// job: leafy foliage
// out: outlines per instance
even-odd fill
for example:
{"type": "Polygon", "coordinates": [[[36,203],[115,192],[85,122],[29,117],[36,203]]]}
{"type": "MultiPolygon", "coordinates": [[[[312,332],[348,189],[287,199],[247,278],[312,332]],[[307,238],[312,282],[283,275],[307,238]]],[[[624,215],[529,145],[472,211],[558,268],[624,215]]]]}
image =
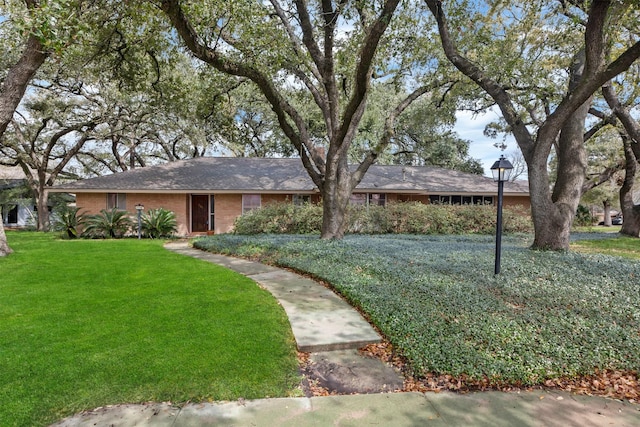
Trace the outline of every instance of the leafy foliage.
{"type": "Polygon", "coordinates": [[[241,236],[219,235],[201,239],[194,244],[200,248],[228,253],[241,253],[246,248],[281,265],[309,273],[329,283],[352,303],[364,312],[409,362],[414,372],[423,375],[431,372],[466,377],[472,380],[485,380],[489,383],[540,384],[550,379],[591,374],[599,370],[637,371],[640,366],[640,335],[640,288],[636,285],[640,272],[640,263],[610,256],[528,250],[528,239],[508,235],[503,241],[502,275],[493,275],[493,239],[486,236],[348,236],[342,241],[328,241],[302,236],[241,236]]]}
{"type": "MultiPolygon", "coordinates": [[[[348,233],[355,234],[382,234],[395,233],[418,234],[463,234],[467,233],[486,234],[495,234],[496,208],[488,205],[427,205],[416,202],[405,203],[390,203],[383,207],[375,205],[367,206],[350,206],[347,213],[348,233]]],[[[322,223],[322,206],[315,204],[308,204],[297,206],[287,202],[269,204],[238,217],[235,222],[235,234],[285,233],[302,234],[319,233],[322,223]]],[[[530,232],[532,226],[528,215],[516,208],[503,210],[505,232],[530,232]]]]}
{"type": "Polygon", "coordinates": [[[128,217],[128,212],[114,208],[110,210],[102,209],[99,214],[91,215],[87,216],[86,222],[86,226],[84,227],[83,236],[94,238],[121,238],[130,230],[133,224],[132,220],[128,217]]]}
{"type": "Polygon", "coordinates": [[[63,238],[72,239],[79,237],[79,230],[85,222],[86,218],[83,214],[80,213],[80,208],[68,206],[65,204],[60,207],[55,213],[53,227],[54,231],[61,232],[63,238]]]}
{"type": "Polygon", "coordinates": [[[574,226],[587,226],[592,225],[596,222],[597,218],[592,215],[588,207],[587,207],[582,204],[578,206],[576,214],[574,221],[574,226]]]}
{"type": "Polygon", "coordinates": [[[168,237],[175,233],[177,230],[177,222],[175,213],[162,208],[150,209],[142,218],[141,228],[144,235],[151,238],[168,237]]]}
{"type": "Polygon", "coordinates": [[[280,203],[271,203],[248,212],[237,218],[234,225],[234,231],[236,234],[283,233],[302,234],[319,233],[322,222],[322,209],[321,205],[315,204],[305,204],[301,206],[297,206],[289,202],[284,202],[280,203]]]}

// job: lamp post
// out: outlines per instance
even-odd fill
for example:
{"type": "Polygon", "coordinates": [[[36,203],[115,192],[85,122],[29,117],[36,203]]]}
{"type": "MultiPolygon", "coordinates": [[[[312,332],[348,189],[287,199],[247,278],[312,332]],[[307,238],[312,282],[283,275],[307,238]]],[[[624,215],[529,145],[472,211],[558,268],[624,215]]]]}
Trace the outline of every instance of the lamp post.
{"type": "Polygon", "coordinates": [[[140,204],[136,204],[135,208],[137,212],[138,232],[138,239],[141,239],[141,216],[142,212],[144,209],[144,205],[140,204]]]}
{"type": "Polygon", "coordinates": [[[498,184],[498,196],[497,213],[496,236],[495,265],[494,274],[500,274],[501,243],[502,233],[502,214],[503,190],[504,182],[509,180],[513,167],[511,163],[502,155],[501,155],[499,160],[495,162],[491,168],[493,178],[498,184]]]}

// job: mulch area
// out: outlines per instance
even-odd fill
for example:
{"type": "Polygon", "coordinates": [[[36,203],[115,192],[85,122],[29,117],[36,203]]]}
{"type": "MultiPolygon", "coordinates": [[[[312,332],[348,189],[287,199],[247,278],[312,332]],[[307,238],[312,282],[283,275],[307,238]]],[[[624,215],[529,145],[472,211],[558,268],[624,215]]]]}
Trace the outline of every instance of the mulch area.
{"type": "MultiPolygon", "coordinates": [[[[608,370],[598,370],[592,375],[575,378],[560,378],[547,380],[542,384],[534,386],[526,386],[519,384],[494,382],[488,379],[474,380],[464,376],[441,375],[430,373],[424,377],[418,378],[409,375],[406,360],[395,352],[391,344],[385,341],[377,344],[372,344],[360,349],[360,353],[364,356],[377,358],[404,373],[405,379],[402,392],[439,392],[446,391],[462,393],[495,390],[509,392],[516,391],[547,390],[559,390],[582,395],[606,397],[637,404],[640,403],[640,385],[637,372],[627,372],[608,370]]],[[[305,377],[304,384],[304,389],[307,396],[323,396],[339,394],[334,391],[319,386],[314,379],[305,374],[309,363],[309,353],[297,353],[305,377]]]]}

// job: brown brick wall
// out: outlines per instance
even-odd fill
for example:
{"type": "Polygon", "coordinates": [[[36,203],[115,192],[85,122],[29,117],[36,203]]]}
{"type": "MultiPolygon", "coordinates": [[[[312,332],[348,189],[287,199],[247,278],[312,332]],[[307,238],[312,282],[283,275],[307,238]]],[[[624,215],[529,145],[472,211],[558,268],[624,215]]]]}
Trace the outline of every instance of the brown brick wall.
{"type": "Polygon", "coordinates": [[[235,218],[242,214],[242,196],[239,194],[215,194],[215,207],[214,228],[215,234],[224,233],[232,232],[235,218]]]}
{"type": "MultiPolygon", "coordinates": [[[[182,194],[157,194],[135,193],[129,193],[126,197],[126,209],[132,216],[136,216],[135,205],[139,203],[144,205],[145,211],[152,209],[163,208],[175,212],[178,225],[178,235],[187,235],[189,231],[188,228],[189,217],[188,204],[188,195],[182,194]]],[[[76,205],[83,213],[90,214],[97,214],[103,209],[107,209],[107,197],[105,193],[76,193],[76,205]]]]}

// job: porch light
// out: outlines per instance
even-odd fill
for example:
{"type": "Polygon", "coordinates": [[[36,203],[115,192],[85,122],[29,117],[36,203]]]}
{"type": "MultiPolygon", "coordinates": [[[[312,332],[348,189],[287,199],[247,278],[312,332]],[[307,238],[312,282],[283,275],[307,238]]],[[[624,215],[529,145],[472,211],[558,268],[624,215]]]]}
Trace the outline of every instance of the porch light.
{"type": "Polygon", "coordinates": [[[504,182],[509,180],[514,166],[502,155],[501,155],[499,160],[495,162],[491,168],[493,178],[498,184],[498,196],[497,213],[496,236],[495,265],[494,272],[497,276],[500,272],[501,244],[502,230],[502,212],[503,192],[504,182]]]}
{"type": "Polygon", "coordinates": [[[138,232],[138,239],[141,239],[141,216],[142,212],[144,209],[144,205],[140,204],[136,204],[135,208],[137,212],[138,232]]]}

